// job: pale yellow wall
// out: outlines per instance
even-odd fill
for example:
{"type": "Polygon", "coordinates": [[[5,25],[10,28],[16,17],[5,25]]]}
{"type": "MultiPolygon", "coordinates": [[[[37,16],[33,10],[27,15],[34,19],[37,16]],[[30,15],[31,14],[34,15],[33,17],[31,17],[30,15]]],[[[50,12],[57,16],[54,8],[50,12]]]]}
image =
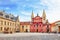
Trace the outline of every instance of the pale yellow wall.
{"type": "Polygon", "coordinates": [[[16,23],[14,21],[8,20],[0,17],[0,32],[4,32],[4,27],[9,27],[10,30],[8,30],[13,32],[15,31],[14,29],[15,29],[15,25],[16,23]],[[5,25],[5,22],[6,22],[6,25],[5,25]],[[8,22],[9,22],[9,25],[8,25],[8,22]],[[2,30],[1,30],[1,27],[2,27],[2,30]],[[2,22],[1,22],[2,21],[2,22]],[[2,23],[2,24],[1,23],[2,23]],[[11,24],[11,25],[10,25],[11,24]]]}
{"type": "Polygon", "coordinates": [[[51,27],[52,32],[54,32],[55,31],[55,27],[51,27]]]}
{"type": "Polygon", "coordinates": [[[57,24],[56,26],[52,27],[51,26],[52,32],[56,32],[59,31],[58,26],[57,24]]]}
{"type": "Polygon", "coordinates": [[[20,25],[20,32],[26,32],[26,28],[27,29],[29,33],[30,31],[30,25],[20,25]],[[22,29],[22,26],[24,26],[24,29],[22,29]]]}
{"type": "Polygon", "coordinates": [[[18,31],[19,30],[20,32],[20,22],[18,21],[14,22],[16,23],[16,29],[14,30],[18,31]]]}

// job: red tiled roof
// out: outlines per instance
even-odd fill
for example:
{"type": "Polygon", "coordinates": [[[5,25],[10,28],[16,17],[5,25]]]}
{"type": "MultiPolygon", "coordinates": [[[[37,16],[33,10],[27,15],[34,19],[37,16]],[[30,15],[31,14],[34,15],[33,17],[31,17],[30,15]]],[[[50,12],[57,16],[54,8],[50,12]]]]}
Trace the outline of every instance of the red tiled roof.
{"type": "Polygon", "coordinates": [[[52,25],[49,26],[53,27],[57,24],[54,23],[60,22],[60,20],[56,21],[50,24],[52,25]]]}
{"type": "Polygon", "coordinates": [[[20,25],[30,25],[30,22],[20,22],[20,25]]]}
{"type": "Polygon", "coordinates": [[[59,20],[54,23],[60,22],[60,20],[59,20]]]}
{"type": "Polygon", "coordinates": [[[59,22],[60,22],[60,20],[56,21],[50,24],[53,24],[59,22]]]}

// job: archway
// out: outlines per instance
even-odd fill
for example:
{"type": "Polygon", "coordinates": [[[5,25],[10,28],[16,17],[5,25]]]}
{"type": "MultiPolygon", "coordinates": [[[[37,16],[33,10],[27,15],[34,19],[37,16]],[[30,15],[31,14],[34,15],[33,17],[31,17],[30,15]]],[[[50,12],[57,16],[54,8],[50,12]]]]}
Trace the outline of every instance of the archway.
{"type": "Polygon", "coordinates": [[[26,29],[26,32],[28,32],[28,29],[26,29]]]}
{"type": "Polygon", "coordinates": [[[60,26],[58,26],[59,30],[59,34],[60,32],[60,26]]]}
{"type": "Polygon", "coordinates": [[[38,29],[35,31],[38,32],[38,29]]]}

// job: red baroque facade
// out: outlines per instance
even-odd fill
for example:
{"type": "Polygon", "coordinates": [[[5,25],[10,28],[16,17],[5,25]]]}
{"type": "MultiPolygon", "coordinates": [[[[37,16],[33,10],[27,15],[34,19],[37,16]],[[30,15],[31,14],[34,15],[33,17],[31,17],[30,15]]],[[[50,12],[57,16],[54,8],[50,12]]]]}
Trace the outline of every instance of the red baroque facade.
{"type": "Polygon", "coordinates": [[[32,18],[32,22],[30,28],[30,32],[47,32],[47,25],[45,24],[43,24],[42,19],[41,17],[37,15],[36,17],[32,18]]]}

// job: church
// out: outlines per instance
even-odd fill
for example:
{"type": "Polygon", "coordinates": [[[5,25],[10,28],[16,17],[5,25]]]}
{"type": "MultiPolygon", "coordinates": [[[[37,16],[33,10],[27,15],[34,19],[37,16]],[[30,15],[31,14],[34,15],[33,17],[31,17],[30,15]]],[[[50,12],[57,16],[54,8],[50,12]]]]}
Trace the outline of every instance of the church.
{"type": "Polygon", "coordinates": [[[40,15],[38,13],[37,16],[34,17],[34,14],[32,10],[31,21],[27,22],[20,22],[20,32],[40,32],[44,33],[45,32],[49,32],[50,30],[49,25],[50,25],[48,21],[48,19],[46,19],[46,14],[44,9],[43,12],[42,17],[38,16],[40,15]]]}

